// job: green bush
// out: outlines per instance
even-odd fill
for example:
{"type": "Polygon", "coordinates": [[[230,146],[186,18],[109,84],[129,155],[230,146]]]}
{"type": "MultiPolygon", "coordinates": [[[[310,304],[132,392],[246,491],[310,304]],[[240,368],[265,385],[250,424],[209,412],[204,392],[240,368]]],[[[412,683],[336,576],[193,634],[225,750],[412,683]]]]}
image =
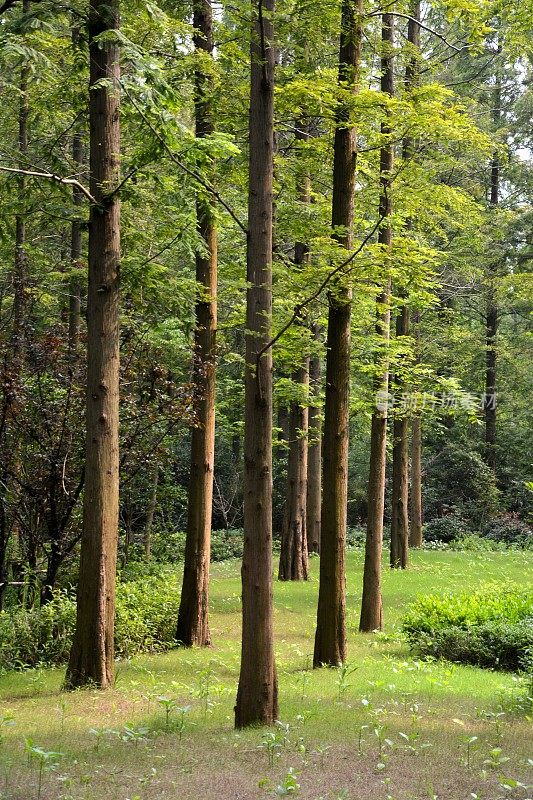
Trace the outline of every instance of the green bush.
{"type": "Polygon", "coordinates": [[[426,520],[431,520],[442,517],[448,517],[452,513],[464,520],[470,530],[479,530],[486,522],[494,517],[497,512],[500,501],[500,494],[497,488],[493,472],[489,469],[479,454],[470,450],[463,444],[449,442],[442,449],[427,465],[423,490],[426,520]]]}
{"type": "Polygon", "coordinates": [[[533,528],[521,519],[515,514],[506,514],[491,521],[485,526],[484,535],[490,540],[510,546],[517,547],[523,549],[533,549],[533,528]]]}
{"type": "Polygon", "coordinates": [[[410,607],[403,621],[403,628],[407,635],[413,652],[422,656],[431,656],[498,669],[518,670],[526,667],[526,655],[533,642],[533,590],[518,590],[502,584],[488,584],[476,592],[441,596],[431,595],[418,598],[410,607]]]}
{"type": "Polygon", "coordinates": [[[424,525],[424,541],[429,542],[440,542],[446,544],[464,536],[468,533],[468,525],[464,519],[458,514],[452,512],[442,517],[434,518],[424,525]]]}
{"type": "Polygon", "coordinates": [[[0,612],[0,669],[17,669],[25,667],[33,667],[39,664],[53,664],[64,663],[68,658],[75,622],[76,609],[74,601],[64,592],[57,592],[51,602],[40,608],[27,609],[19,607],[0,612]]]}
{"type": "Polygon", "coordinates": [[[495,620],[469,628],[451,626],[427,633],[421,633],[412,644],[413,652],[423,657],[445,658],[445,660],[500,670],[520,671],[527,669],[528,663],[527,653],[533,639],[533,618],[514,623],[495,620]]]}
{"type": "MultiPolygon", "coordinates": [[[[138,581],[119,582],[117,586],[115,636],[115,652],[118,657],[127,657],[140,652],[164,650],[173,646],[180,596],[180,587],[179,577],[173,570],[160,568],[157,574],[145,575],[138,581]]],[[[75,599],[62,591],[55,593],[52,601],[43,607],[31,609],[15,608],[0,613],[0,669],[17,669],[39,665],[58,665],[67,662],[75,624],[75,599]]]]}

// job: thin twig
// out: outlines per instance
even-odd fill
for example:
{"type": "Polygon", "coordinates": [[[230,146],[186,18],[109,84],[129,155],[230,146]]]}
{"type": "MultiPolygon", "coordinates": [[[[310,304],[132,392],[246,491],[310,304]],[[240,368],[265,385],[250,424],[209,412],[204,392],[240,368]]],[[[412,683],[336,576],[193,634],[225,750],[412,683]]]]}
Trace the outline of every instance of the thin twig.
{"type": "MultiPolygon", "coordinates": [[[[444,35],[426,25],[419,20],[409,15],[398,12],[386,12],[393,16],[416,22],[422,29],[436,37],[449,47],[457,52],[461,52],[470,47],[470,45],[464,45],[460,47],[457,46],[448,41],[444,35]]],[[[377,12],[372,12],[366,15],[368,17],[376,17],[382,15],[382,11],[375,11],[377,12]]]]}
{"type": "Polygon", "coordinates": [[[336,275],[347,267],[364,248],[376,232],[383,221],[384,217],[380,215],[378,220],[356,250],[351,253],[349,257],[330,272],[314,292],[294,307],[293,314],[276,335],[268,342],[263,347],[256,355],[256,360],[258,365],[260,359],[270,348],[274,346],[292,325],[299,319],[304,308],[320,296],[329,283],[336,275]]]}

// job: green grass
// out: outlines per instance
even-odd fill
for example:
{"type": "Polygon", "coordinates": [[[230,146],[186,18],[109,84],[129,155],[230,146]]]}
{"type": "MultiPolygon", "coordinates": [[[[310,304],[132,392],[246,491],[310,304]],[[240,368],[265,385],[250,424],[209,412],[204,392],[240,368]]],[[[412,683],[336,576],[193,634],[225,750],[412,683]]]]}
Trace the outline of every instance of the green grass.
{"type": "Polygon", "coordinates": [[[48,670],[11,673],[0,678],[0,718],[9,712],[13,722],[0,727],[0,799],[29,800],[38,796],[39,756],[26,753],[25,741],[63,755],[45,760],[41,796],[50,800],[176,800],[274,797],[290,767],[298,771],[299,797],[362,800],[472,799],[474,795],[490,800],[533,797],[532,791],[511,783],[533,784],[531,719],[501,708],[501,698],[517,685],[512,675],[441,663],[433,664],[411,659],[398,628],[407,604],[419,594],[471,590],[490,580],[505,580],[522,586],[532,584],[533,553],[414,552],[408,573],[384,571],[385,634],[366,636],[357,633],[361,586],[362,554],[354,551],[347,558],[349,665],[356,668],[344,681],[336,669],[311,670],[319,560],[312,558],[311,579],[307,584],[275,583],[275,626],[281,721],[287,728],[277,730],[270,765],[265,730],[234,732],[232,722],[240,653],[240,590],[239,563],[229,562],[212,566],[211,627],[214,646],[207,650],[178,650],[118,664],[116,689],[108,692],[88,691],[65,695],[60,692],[63,670],[48,670]],[[165,702],[156,698],[167,697],[185,712],[172,708],[166,726],[165,702]],[[473,737],[469,761],[467,739],[473,737]]]}

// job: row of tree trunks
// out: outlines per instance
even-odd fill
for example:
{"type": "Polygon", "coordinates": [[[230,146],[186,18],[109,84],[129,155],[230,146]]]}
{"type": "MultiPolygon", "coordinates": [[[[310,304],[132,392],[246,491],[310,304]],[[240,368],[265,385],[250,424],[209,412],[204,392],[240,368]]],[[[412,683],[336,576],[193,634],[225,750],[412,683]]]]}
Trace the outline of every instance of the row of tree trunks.
{"type": "MultiPolygon", "coordinates": [[[[368,512],[360,627],[360,632],[369,632],[382,629],[383,623],[381,584],[381,564],[385,491],[386,453],[389,373],[387,359],[387,353],[390,330],[390,278],[386,277],[384,289],[377,299],[377,314],[376,331],[382,342],[384,355],[379,355],[379,367],[384,370],[376,382],[376,406],[372,416],[371,429],[371,446],[368,491],[368,512]]],[[[379,215],[382,221],[377,241],[382,245],[385,264],[390,260],[389,252],[392,242],[392,231],[390,221],[392,210],[391,183],[394,160],[393,144],[390,140],[391,131],[387,118],[382,122],[381,131],[384,140],[380,154],[380,192],[379,215]]],[[[394,16],[388,11],[382,18],[381,91],[390,97],[394,96],[393,62],[394,32],[394,16]]]]}
{"type": "MultiPolygon", "coordinates": [[[[198,289],[194,353],[194,379],[196,402],[197,423],[192,432],[190,477],[188,501],[188,514],[183,582],[176,635],[178,641],[186,646],[210,644],[208,605],[210,550],[214,469],[215,423],[215,396],[217,301],[217,239],[212,198],[197,196],[197,225],[204,247],[196,256],[196,278],[198,289]]],[[[204,68],[195,70],[195,84],[196,136],[203,139],[214,132],[210,80],[204,68]]],[[[212,56],[214,44],[211,0],[194,0],[194,43],[197,51],[212,56]]]]}
{"type": "MultiPolygon", "coordinates": [[[[334,665],[344,662],[346,655],[345,605],[346,601],[345,574],[345,557],[347,514],[351,314],[351,288],[340,280],[331,290],[329,297],[323,442],[323,491],[320,547],[321,551],[319,592],[313,666],[334,665]]],[[[356,172],[357,139],[355,128],[349,123],[349,110],[342,102],[337,108],[334,146],[332,217],[333,234],[340,246],[348,251],[353,247],[353,225],[356,172]]],[[[338,83],[356,94],[360,79],[363,0],[342,0],[338,83]]]]}
{"type": "Polygon", "coordinates": [[[240,728],[254,724],[272,724],[277,717],[278,697],[273,641],[272,556],[272,351],[270,346],[272,302],[272,235],[273,217],[272,198],[273,180],[275,51],[273,24],[274,0],[259,0],[253,5],[252,16],[250,100],[249,123],[249,184],[248,207],[246,335],[244,469],[244,548],[242,564],[242,615],[243,621],[240,675],[235,710],[235,727],[240,728]]]}
{"type": "Polygon", "coordinates": [[[119,403],[119,278],[120,256],[120,201],[113,189],[119,182],[120,126],[120,68],[118,40],[113,34],[119,29],[119,0],[90,0],[88,25],[90,73],[89,111],[90,145],[90,191],[96,202],[91,207],[89,226],[89,260],[87,310],[87,358],[86,469],[76,627],[66,677],[66,687],[74,688],[90,684],[104,688],[114,684],[114,639],[115,583],[119,502],[119,454],[118,447],[119,403]]]}

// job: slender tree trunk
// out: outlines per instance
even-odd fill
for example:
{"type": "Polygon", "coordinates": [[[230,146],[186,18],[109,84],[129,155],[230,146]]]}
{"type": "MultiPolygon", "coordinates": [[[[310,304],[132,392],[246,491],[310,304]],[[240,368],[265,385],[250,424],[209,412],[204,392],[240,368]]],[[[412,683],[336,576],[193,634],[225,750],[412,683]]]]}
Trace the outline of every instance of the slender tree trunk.
{"type": "MultiPolygon", "coordinates": [[[[192,432],[187,531],[182,589],[176,636],[177,640],[186,646],[207,646],[211,643],[208,616],[208,600],[214,466],[215,430],[216,328],[217,324],[217,237],[212,203],[199,195],[197,202],[197,224],[203,243],[204,252],[196,254],[196,278],[199,290],[196,308],[195,350],[194,358],[197,423],[192,432]]],[[[213,133],[212,108],[208,75],[203,68],[195,72],[196,108],[196,134],[199,139],[213,133]]],[[[197,52],[212,56],[213,48],[213,25],[211,0],[195,0],[194,8],[195,46],[197,52]]]]}
{"type": "MultiPolygon", "coordinates": [[[[485,459],[488,466],[495,472],[497,463],[496,454],[496,420],[497,411],[496,406],[497,352],[496,348],[499,323],[499,314],[496,291],[496,275],[498,264],[494,262],[489,268],[485,324],[486,350],[485,393],[484,404],[485,428],[485,459]]],[[[493,156],[491,167],[490,196],[490,207],[496,210],[499,204],[500,184],[500,160],[497,150],[493,156]]],[[[497,73],[494,91],[492,119],[495,130],[500,125],[501,117],[501,77],[497,73]]],[[[501,44],[498,48],[498,54],[501,54],[501,44]]]]}
{"type": "Polygon", "coordinates": [[[153,522],[157,505],[157,500],[159,477],[159,468],[157,464],[154,467],[152,480],[151,493],[146,515],[145,525],[143,535],[143,542],[144,552],[146,560],[151,559],[152,532],[153,522]]]}
{"type": "Polygon", "coordinates": [[[408,496],[409,478],[409,426],[407,416],[395,418],[393,424],[393,456],[392,489],[391,539],[390,564],[392,568],[406,569],[408,565],[409,523],[409,500],[408,496]]]}
{"type": "Polygon", "coordinates": [[[102,41],[100,36],[119,30],[119,0],[91,0],[89,10],[90,99],[89,103],[91,192],[99,204],[91,207],[89,226],[89,274],[87,320],[87,388],[85,484],[76,628],[66,678],[66,687],[71,688],[93,685],[104,688],[114,684],[114,640],[115,584],[118,530],[119,489],[119,276],[120,254],[120,201],[112,189],[118,184],[120,144],[119,87],[120,71],[118,42],[115,38],[102,41]]]}
{"type": "MultiPolygon", "coordinates": [[[[371,431],[371,445],[368,492],[368,512],[360,628],[361,633],[382,629],[383,621],[381,586],[381,559],[382,551],[386,461],[387,415],[388,381],[389,377],[386,351],[388,346],[390,323],[390,278],[383,292],[378,298],[376,332],[382,338],[385,352],[385,364],[382,376],[376,383],[376,393],[378,400],[372,416],[371,431]]],[[[390,185],[394,161],[393,144],[387,139],[381,148],[380,161],[380,181],[381,189],[379,213],[383,221],[378,239],[385,249],[392,245],[392,232],[389,219],[392,212],[390,185]]],[[[382,15],[382,26],[381,91],[392,97],[394,92],[393,71],[394,17],[390,12],[382,15]]],[[[388,121],[382,123],[382,136],[390,136],[391,132],[388,121]]],[[[390,257],[385,251],[384,257],[387,261],[390,257]]]]}
{"type": "MultiPolygon", "coordinates": [[[[6,351],[4,362],[5,373],[3,391],[3,399],[0,417],[0,446],[2,450],[2,461],[1,476],[2,486],[14,482],[9,474],[17,471],[18,458],[12,442],[8,444],[6,440],[14,402],[16,401],[24,357],[24,344],[26,329],[26,285],[27,281],[26,230],[25,214],[19,212],[15,219],[15,252],[13,276],[13,321],[10,340],[10,354],[6,351]]],[[[0,497],[1,510],[0,539],[0,610],[9,568],[8,559],[8,549],[19,551],[19,527],[17,518],[10,518],[3,497],[0,497]]],[[[29,66],[24,62],[20,75],[20,96],[18,112],[18,152],[20,169],[27,169],[29,102],[28,98],[29,66]]],[[[18,203],[23,208],[25,200],[26,181],[23,175],[18,175],[18,203]]],[[[23,14],[30,12],[30,0],[23,0],[23,14]]]]}
{"type": "Polygon", "coordinates": [[[423,516],[422,493],[422,431],[421,418],[420,414],[416,414],[411,421],[411,433],[412,437],[411,452],[411,508],[410,547],[421,547],[423,542],[423,516]]]}
{"type": "MultiPolygon", "coordinates": [[[[307,494],[307,502],[306,506],[307,514],[306,524],[308,552],[320,553],[320,532],[322,493],[321,472],[322,465],[321,446],[322,442],[321,433],[320,407],[316,404],[309,406],[308,422],[309,432],[308,457],[307,494]]],[[[320,395],[321,381],[321,367],[319,355],[312,355],[310,359],[309,375],[311,396],[316,398],[320,395]]],[[[318,339],[319,334],[317,325],[311,325],[314,338],[318,339]]]]}
{"type": "MultiPolygon", "coordinates": [[[[82,266],[81,258],[82,254],[82,232],[81,207],[83,203],[83,194],[76,185],[73,189],[73,201],[76,209],[81,209],[71,223],[71,243],[70,260],[72,273],[69,282],[69,299],[68,334],[69,352],[73,355],[77,346],[79,335],[81,312],[81,304],[82,282],[81,274],[82,266]]],[[[72,144],[72,155],[73,161],[80,173],[83,162],[83,149],[81,132],[76,132],[73,137],[72,144]]]]}
{"type": "MultiPolygon", "coordinates": [[[[291,403],[289,418],[288,439],[289,443],[287,477],[286,512],[284,518],[278,576],[280,580],[308,580],[308,556],[306,522],[307,518],[308,419],[307,397],[309,392],[309,359],[306,355],[303,365],[295,371],[292,377],[293,383],[307,396],[291,403]]],[[[296,242],[294,256],[295,271],[300,271],[309,265],[309,248],[305,242],[296,242]]],[[[307,205],[310,201],[310,180],[306,170],[302,170],[299,179],[299,200],[307,205]]],[[[304,120],[296,120],[296,140],[306,141],[308,137],[308,126],[304,120]]]]}
{"type": "MultiPolygon", "coordinates": [[[[393,426],[392,500],[390,564],[392,568],[408,568],[409,530],[409,421],[405,412],[403,416],[394,415],[393,426]]],[[[418,53],[420,45],[420,2],[415,2],[413,6],[408,24],[408,41],[413,49],[412,54],[407,63],[405,79],[405,89],[408,94],[418,83],[418,53]]],[[[404,302],[400,308],[396,322],[396,338],[409,336],[409,311],[406,293],[403,292],[404,302]]],[[[408,136],[403,139],[403,161],[408,161],[414,155],[414,143],[412,137],[408,136]]],[[[395,389],[401,396],[406,390],[407,386],[400,369],[395,381],[395,389]]],[[[408,219],[406,224],[407,230],[412,230],[412,220],[408,219]]]]}
{"type": "Polygon", "coordinates": [[[273,26],[274,0],[264,0],[253,6],[251,49],[251,76],[249,134],[249,194],[248,199],[247,294],[245,397],[244,546],[242,569],[242,596],[243,618],[241,664],[235,714],[235,724],[238,729],[253,724],[272,724],[277,716],[277,682],[273,642],[272,563],[272,352],[270,347],[258,358],[259,352],[271,339],[272,285],[272,222],[273,132],[275,49],[273,41],[273,26]]]}
{"type": "Polygon", "coordinates": [[[484,409],[485,415],[485,431],[486,461],[488,466],[494,471],[496,467],[496,390],[497,360],[496,343],[499,324],[498,308],[494,286],[490,286],[487,300],[486,321],[486,364],[484,409]]]}
{"type": "MultiPolygon", "coordinates": [[[[323,496],[321,526],[321,551],[319,592],[313,666],[336,665],[345,661],[346,647],[345,606],[346,602],[345,558],[347,514],[351,307],[351,288],[339,285],[333,288],[329,298],[326,369],[325,408],[323,439],[323,496]]],[[[357,139],[355,128],[348,125],[349,113],[344,104],[340,104],[337,110],[334,146],[332,224],[336,240],[348,250],[352,248],[357,139]]],[[[342,0],[339,69],[339,85],[348,85],[352,93],[357,92],[360,73],[362,33],[362,0],[342,0]]]]}
{"type": "MultiPolygon", "coordinates": [[[[289,448],[288,461],[286,513],[282,535],[280,559],[278,576],[280,580],[308,580],[308,559],[306,523],[307,477],[307,448],[308,408],[300,400],[291,404],[289,419],[289,448]]],[[[307,363],[292,376],[295,384],[307,391],[309,383],[308,363],[307,363]]]]}
{"type": "MultiPolygon", "coordinates": [[[[15,246],[14,291],[13,324],[12,344],[13,350],[14,371],[18,374],[21,367],[20,360],[23,347],[26,305],[26,263],[27,259],[25,250],[26,240],[26,223],[24,214],[19,213],[16,217],[15,246]]],[[[21,68],[18,135],[19,169],[27,169],[29,103],[28,96],[29,66],[25,64],[21,68]]],[[[25,202],[26,181],[24,175],[18,175],[18,194],[20,204],[25,202]]],[[[30,0],[23,0],[23,11],[26,15],[30,10],[30,0]]]]}

